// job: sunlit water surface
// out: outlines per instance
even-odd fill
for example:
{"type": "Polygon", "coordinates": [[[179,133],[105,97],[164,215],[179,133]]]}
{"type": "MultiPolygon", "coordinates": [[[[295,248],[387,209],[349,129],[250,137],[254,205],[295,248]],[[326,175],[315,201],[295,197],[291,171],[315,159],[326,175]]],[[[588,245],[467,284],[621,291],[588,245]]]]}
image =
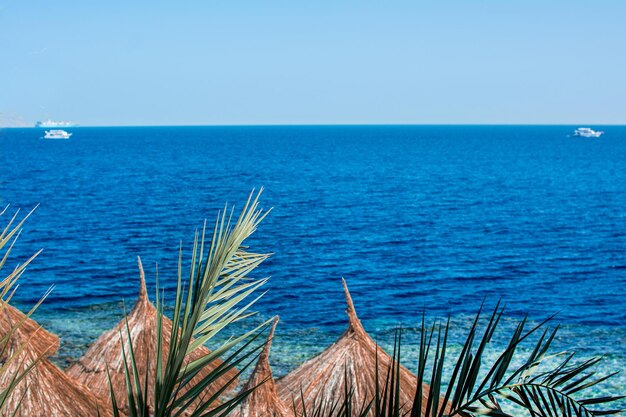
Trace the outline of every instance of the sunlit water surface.
{"type": "MultiPolygon", "coordinates": [[[[281,376],[331,343],[346,327],[340,277],[346,277],[364,326],[383,346],[391,347],[395,326],[406,327],[403,352],[408,368],[415,368],[415,348],[423,309],[429,319],[453,317],[453,343],[460,343],[483,299],[490,309],[501,299],[508,306],[502,334],[510,334],[515,323],[527,312],[534,323],[558,312],[554,323],[563,326],[554,350],[574,349],[583,357],[604,354],[603,372],[626,369],[626,127],[606,126],[602,139],[569,138],[574,126],[349,126],[341,127],[182,127],[76,128],[70,141],[43,141],[38,129],[0,129],[0,203],[27,209],[41,205],[26,225],[13,259],[14,263],[40,248],[45,250],[27,272],[16,297],[19,306],[29,306],[53,284],[54,290],[34,318],[63,339],[57,360],[62,363],[78,357],[97,336],[120,320],[124,305],[130,309],[138,289],[136,257],[141,256],[153,291],[155,264],[159,265],[159,278],[172,293],[180,241],[188,256],[194,231],[228,202],[241,207],[252,187],[265,186],[262,206],[275,208],[250,243],[253,250],[275,253],[258,271],[256,276],[271,276],[267,294],[258,304],[259,320],[278,314],[281,318],[271,356],[275,374],[281,376]]],[[[626,376],[619,374],[607,388],[625,392],[626,376]]]]}

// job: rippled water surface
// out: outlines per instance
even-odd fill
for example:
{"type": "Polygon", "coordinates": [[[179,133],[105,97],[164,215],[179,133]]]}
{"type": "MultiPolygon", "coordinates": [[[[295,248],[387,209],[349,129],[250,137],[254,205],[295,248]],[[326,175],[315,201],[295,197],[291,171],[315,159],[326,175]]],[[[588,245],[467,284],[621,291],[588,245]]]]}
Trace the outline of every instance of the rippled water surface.
{"type": "MultiPolygon", "coordinates": [[[[507,305],[511,324],[527,312],[535,322],[555,313],[563,328],[558,347],[574,347],[585,356],[605,352],[607,369],[626,369],[626,127],[606,126],[602,139],[569,138],[574,126],[349,126],[341,127],[180,127],[76,128],[70,141],[44,141],[37,129],[0,129],[0,203],[28,209],[41,204],[23,231],[14,262],[42,247],[44,251],[25,276],[16,298],[22,306],[35,301],[51,284],[56,287],[35,318],[62,337],[61,357],[77,357],[93,339],[120,319],[122,298],[131,306],[137,290],[137,255],[150,272],[158,262],[161,280],[173,284],[179,241],[188,254],[194,231],[228,201],[241,207],[252,187],[265,186],[262,206],[275,208],[250,243],[255,250],[276,253],[258,272],[272,277],[258,308],[262,316],[281,315],[273,361],[278,374],[286,372],[336,338],[346,326],[340,278],[346,277],[363,324],[384,344],[391,342],[390,332],[398,323],[415,328],[424,306],[429,317],[452,316],[462,329],[484,299],[491,307],[501,298],[507,305]]],[[[619,376],[615,386],[626,387],[625,376],[619,376]]]]}

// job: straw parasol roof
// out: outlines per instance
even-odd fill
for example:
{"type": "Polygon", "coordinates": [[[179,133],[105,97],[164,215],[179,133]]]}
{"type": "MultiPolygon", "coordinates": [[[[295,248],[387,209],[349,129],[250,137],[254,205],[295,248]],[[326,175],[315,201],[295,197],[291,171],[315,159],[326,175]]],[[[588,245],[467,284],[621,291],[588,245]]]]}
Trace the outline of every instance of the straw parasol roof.
{"type": "Polygon", "coordinates": [[[35,363],[23,380],[18,383],[8,399],[5,412],[17,411],[15,415],[19,417],[46,416],[66,416],[89,417],[95,416],[99,412],[102,417],[111,417],[110,409],[82,384],[76,383],[46,358],[57,351],[59,344],[58,337],[44,330],[35,322],[16,309],[4,303],[0,308],[0,335],[7,335],[13,330],[5,350],[0,358],[0,363],[9,364],[0,377],[0,387],[6,387],[15,375],[22,373],[35,363]]]}
{"type": "MultiPolygon", "coordinates": [[[[377,345],[366,332],[357,316],[346,282],[342,279],[347,305],[347,313],[349,321],[349,327],[337,341],[317,356],[307,361],[290,373],[277,381],[280,399],[285,403],[295,403],[298,410],[302,411],[302,400],[308,408],[319,405],[322,400],[328,403],[340,402],[344,400],[347,377],[347,387],[353,390],[353,406],[357,409],[374,398],[376,390],[376,363],[378,359],[379,379],[379,387],[384,387],[388,369],[394,359],[377,345]]],[[[400,370],[400,403],[405,411],[410,411],[415,397],[417,377],[401,365],[400,370]]]]}
{"type": "Polygon", "coordinates": [[[242,389],[242,392],[257,387],[244,401],[233,415],[235,417],[292,417],[290,410],[278,397],[278,393],[268,360],[270,348],[278,318],[276,317],[272,325],[268,339],[260,355],[255,368],[252,373],[249,379],[242,389]]]}
{"type": "MultiPolygon", "coordinates": [[[[142,381],[145,380],[147,359],[150,358],[148,381],[148,393],[154,392],[154,383],[156,372],[156,358],[157,310],[148,299],[145,282],[145,277],[141,261],[138,257],[138,262],[140,277],[140,288],[137,302],[126,318],[121,320],[114,328],[104,333],[92,344],[84,355],[67,369],[66,373],[76,380],[88,386],[101,398],[105,399],[110,403],[109,382],[106,367],[108,363],[111,380],[117,403],[120,409],[128,412],[128,408],[121,339],[124,339],[124,349],[128,355],[129,350],[128,341],[127,322],[129,328],[138,371],[142,381]]],[[[229,381],[237,376],[237,370],[231,369],[220,377],[217,382],[209,386],[198,398],[197,402],[217,392],[229,381]]],[[[169,350],[169,342],[172,330],[172,321],[163,316],[162,323],[163,345],[163,358],[167,357],[169,350]]],[[[223,362],[215,360],[212,364],[201,371],[191,382],[191,387],[223,362]]],[[[188,356],[190,362],[211,353],[208,349],[202,346],[191,352],[188,356]]],[[[150,395],[148,401],[150,408],[154,408],[154,397],[150,395]]],[[[236,378],[227,389],[233,390],[237,383],[236,378]]],[[[187,390],[183,389],[181,394],[187,390]]]]}
{"type": "Polygon", "coordinates": [[[14,329],[14,333],[10,343],[13,347],[22,344],[19,342],[28,342],[28,350],[36,356],[42,356],[46,357],[55,353],[59,347],[59,337],[47,331],[34,321],[26,316],[19,310],[9,305],[8,303],[0,301],[0,311],[2,319],[0,321],[0,333],[2,336],[6,335],[14,329]]]}

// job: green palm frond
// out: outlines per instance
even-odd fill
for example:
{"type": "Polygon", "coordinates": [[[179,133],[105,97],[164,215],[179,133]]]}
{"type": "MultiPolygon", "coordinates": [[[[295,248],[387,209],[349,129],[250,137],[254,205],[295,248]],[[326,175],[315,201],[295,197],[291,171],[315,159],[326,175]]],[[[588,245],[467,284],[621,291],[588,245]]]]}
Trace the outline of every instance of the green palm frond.
{"type": "MultiPolygon", "coordinates": [[[[252,193],[238,218],[233,220],[233,210],[227,207],[218,214],[208,245],[205,243],[207,227],[205,223],[201,233],[196,232],[193,247],[188,278],[184,280],[182,248],[179,253],[177,289],[173,309],[173,323],[169,351],[165,355],[162,322],[164,307],[164,295],[160,292],[157,273],[157,326],[156,379],[153,384],[155,392],[147,392],[148,381],[139,374],[131,344],[123,353],[126,364],[125,372],[130,417],[162,417],[179,416],[184,412],[192,416],[225,416],[245,398],[246,393],[241,393],[222,403],[218,400],[228,384],[212,395],[198,403],[197,399],[207,387],[236,367],[241,371],[252,363],[260,347],[251,347],[254,341],[268,325],[269,321],[230,338],[209,354],[187,363],[188,353],[212,340],[227,327],[254,314],[251,307],[264,293],[257,294],[259,289],[268,279],[251,278],[250,274],[270,255],[250,252],[243,244],[246,239],[253,234],[267,213],[258,208],[261,191],[256,194],[252,193]],[[197,381],[198,374],[219,358],[223,359],[222,363],[197,381]],[[152,411],[148,406],[148,396],[153,396],[155,406],[152,411]]],[[[129,329],[126,336],[130,342],[129,329]]]]}
{"type": "MultiPolygon", "coordinates": [[[[26,347],[25,343],[18,346],[11,346],[14,334],[35,311],[53,289],[49,289],[39,301],[18,321],[0,326],[3,330],[0,334],[0,375],[5,382],[4,386],[0,387],[0,414],[8,413],[12,416],[17,410],[6,410],[7,401],[16,387],[36,364],[38,359],[26,364],[22,367],[22,371],[11,375],[7,375],[8,370],[13,363],[18,360],[21,353],[26,347]]],[[[18,221],[20,210],[16,210],[0,232],[0,271],[3,269],[20,235],[23,225],[37,207],[35,207],[20,220],[18,221]]],[[[41,252],[41,249],[23,263],[18,265],[7,275],[0,278],[0,320],[7,320],[6,310],[17,288],[17,284],[24,273],[26,268],[41,252]]],[[[7,212],[8,206],[0,211],[0,217],[4,216],[7,212]]],[[[31,337],[37,337],[36,333],[31,337]]],[[[21,398],[25,395],[24,391],[21,398]]]]}
{"type": "MultiPolygon", "coordinates": [[[[5,251],[0,260],[0,271],[3,268],[15,244],[19,237],[23,225],[28,218],[34,211],[36,207],[16,223],[20,210],[16,211],[0,233],[0,252],[5,251]]],[[[41,249],[25,262],[17,267],[8,275],[0,279],[0,313],[13,296],[15,289],[15,285],[23,273],[26,267],[40,254],[41,249]]],[[[7,206],[0,213],[1,217],[7,212],[7,206]]]]}
{"type": "Polygon", "coordinates": [[[527,319],[522,319],[515,327],[506,346],[492,363],[488,363],[486,352],[499,329],[504,310],[497,305],[481,331],[480,324],[484,320],[481,309],[475,317],[458,357],[448,367],[448,340],[451,329],[450,321],[427,326],[423,315],[418,353],[416,393],[411,411],[399,405],[399,374],[401,358],[401,333],[398,329],[394,342],[393,360],[385,371],[387,376],[383,386],[378,385],[378,362],[376,366],[375,396],[367,404],[353,404],[353,387],[347,386],[344,398],[339,402],[331,403],[320,397],[315,404],[305,404],[302,416],[325,417],[476,417],[482,416],[499,417],[591,417],[618,414],[626,410],[611,406],[625,397],[619,395],[595,397],[590,394],[590,388],[595,387],[613,377],[617,372],[602,376],[597,375],[596,367],[603,359],[595,358],[580,362],[574,362],[574,353],[548,354],[559,327],[549,330],[546,326],[552,317],[528,329],[527,319]],[[538,340],[528,345],[532,335],[538,340]],[[522,363],[516,367],[512,363],[522,363]]]}
{"type": "MultiPolygon", "coordinates": [[[[419,357],[418,385],[415,405],[420,405],[424,387],[423,383],[430,383],[426,416],[431,417],[460,416],[481,416],[512,417],[511,408],[503,406],[507,401],[517,407],[516,415],[523,412],[530,416],[568,417],[572,416],[585,417],[598,416],[617,413],[622,410],[598,408],[621,400],[622,396],[589,397],[589,389],[614,375],[597,377],[593,368],[602,358],[595,358],[581,363],[573,364],[574,355],[570,354],[556,366],[548,364],[548,359],[553,359],[563,354],[547,355],[559,327],[551,331],[545,327],[552,317],[527,330],[528,325],[526,317],[520,321],[515,328],[508,344],[493,363],[488,365],[484,354],[498,328],[504,309],[497,306],[489,318],[486,327],[479,333],[478,326],[482,316],[480,311],[476,316],[461,351],[454,364],[451,376],[445,381],[448,389],[442,392],[442,385],[450,323],[428,330],[423,321],[419,357]],[[535,333],[538,337],[529,353],[520,353],[520,347],[535,333]],[[425,377],[425,364],[429,361],[432,347],[434,351],[433,368],[428,382],[425,377]],[[526,355],[521,366],[513,367],[513,359],[526,355]],[[438,404],[442,398],[446,406],[438,409],[438,404]],[[435,332],[437,342],[433,343],[435,332]],[[547,370],[539,371],[549,366],[547,370]]],[[[419,416],[420,407],[413,407],[412,417],[419,416]]]]}

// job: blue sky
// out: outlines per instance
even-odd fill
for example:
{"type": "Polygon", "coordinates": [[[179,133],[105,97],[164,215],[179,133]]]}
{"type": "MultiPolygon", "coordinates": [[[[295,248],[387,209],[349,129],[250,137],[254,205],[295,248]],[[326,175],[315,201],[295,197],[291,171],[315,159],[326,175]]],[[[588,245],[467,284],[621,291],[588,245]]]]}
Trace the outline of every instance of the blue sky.
{"type": "Polygon", "coordinates": [[[626,1],[571,1],[449,1],[195,1],[173,2],[124,1],[0,1],[0,122],[30,122],[44,118],[73,120],[85,125],[279,124],[396,123],[515,123],[626,124],[626,1]]]}

